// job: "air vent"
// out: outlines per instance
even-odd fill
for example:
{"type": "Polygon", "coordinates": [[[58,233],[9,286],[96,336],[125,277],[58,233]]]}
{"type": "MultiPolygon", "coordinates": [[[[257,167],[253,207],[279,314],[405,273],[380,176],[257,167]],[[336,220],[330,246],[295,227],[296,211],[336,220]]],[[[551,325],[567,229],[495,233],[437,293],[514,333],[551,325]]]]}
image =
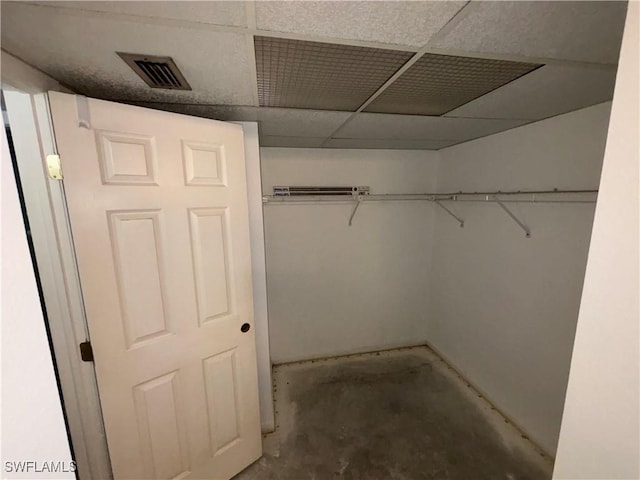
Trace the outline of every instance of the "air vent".
{"type": "Polygon", "coordinates": [[[365,109],[366,112],[437,116],[442,115],[514,80],[542,66],[538,64],[480,58],[475,58],[434,54],[425,54],[386,89],[365,109]]]}
{"type": "Polygon", "coordinates": [[[171,57],[166,57],[147,55],[116,52],[142,80],[152,88],[179,90],[191,90],[190,86],[180,71],[171,57]]]}
{"type": "Polygon", "coordinates": [[[274,186],[273,188],[274,196],[351,196],[355,194],[364,195],[368,195],[370,190],[368,186],[350,186],[346,187],[338,186],[274,186]]]}
{"type": "Polygon", "coordinates": [[[355,111],[413,55],[411,52],[304,41],[280,38],[255,36],[256,70],[257,74],[259,105],[263,107],[282,107],[325,110],[355,111]]]}

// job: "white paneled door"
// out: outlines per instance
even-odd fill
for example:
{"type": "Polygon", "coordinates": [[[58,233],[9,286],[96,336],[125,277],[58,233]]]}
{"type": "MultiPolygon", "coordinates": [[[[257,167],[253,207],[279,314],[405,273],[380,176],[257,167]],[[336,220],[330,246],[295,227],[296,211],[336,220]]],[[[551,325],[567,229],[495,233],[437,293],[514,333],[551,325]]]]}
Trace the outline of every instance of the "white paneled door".
{"type": "Polygon", "coordinates": [[[236,125],[52,92],[50,98],[56,140],[63,167],[64,183],[90,333],[109,450],[115,478],[229,478],[261,456],[261,445],[253,317],[249,232],[242,128],[236,125]],[[81,128],[79,119],[89,124],[81,128]]]}

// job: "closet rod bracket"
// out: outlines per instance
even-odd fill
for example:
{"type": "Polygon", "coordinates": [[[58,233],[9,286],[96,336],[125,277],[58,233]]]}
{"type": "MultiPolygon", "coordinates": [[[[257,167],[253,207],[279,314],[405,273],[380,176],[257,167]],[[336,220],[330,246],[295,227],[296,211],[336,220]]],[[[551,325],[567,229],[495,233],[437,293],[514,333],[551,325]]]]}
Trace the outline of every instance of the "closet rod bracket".
{"type": "Polygon", "coordinates": [[[361,195],[358,193],[354,193],[353,196],[354,200],[354,204],[352,210],[348,223],[349,226],[352,226],[352,223],[355,215],[359,207],[362,200],[361,195]]]}
{"type": "Polygon", "coordinates": [[[441,203],[441,201],[437,199],[433,201],[449,215],[455,219],[459,224],[462,229],[464,226],[464,220],[463,220],[451,211],[451,210],[441,203]]]}
{"type": "Polygon", "coordinates": [[[494,197],[494,202],[498,204],[507,214],[525,233],[525,238],[531,238],[531,233],[530,228],[517,217],[498,197],[494,197]]]}

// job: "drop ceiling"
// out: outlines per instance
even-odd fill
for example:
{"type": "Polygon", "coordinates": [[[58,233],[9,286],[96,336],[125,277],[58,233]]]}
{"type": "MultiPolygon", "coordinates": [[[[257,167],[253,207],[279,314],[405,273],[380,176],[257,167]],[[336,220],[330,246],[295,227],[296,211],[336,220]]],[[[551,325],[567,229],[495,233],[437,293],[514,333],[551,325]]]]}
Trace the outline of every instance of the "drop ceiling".
{"type": "Polygon", "coordinates": [[[447,1],[351,1],[329,2],[316,1],[134,2],[1,2],[1,48],[44,72],[82,95],[228,121],[258,121],[262,146],[348,148],[438,149],[602,102],[611,100],[627,2],[609,1],[474,1],[469,2],[447,1]],[[172,57],[193,90],[189,91],[150,89],[115,53],[125,52],[172,57]]]}
{"type": "Polygon", "coordinates": [[[364,109],[368,112],[426,115],[442,115],[506,84],[540,67],[540,64],[458,56],[430,54],[425,53],[364,109]]]}
{"type": "Polygon", "coordinates": [[[255,50],[259,106],[264,107],[282,107],[348,111],[355,111],[370,97],[397,71],[413,56],[408,52],[328,43],[312,42],[272,37],[255,36],[255,50]]]}

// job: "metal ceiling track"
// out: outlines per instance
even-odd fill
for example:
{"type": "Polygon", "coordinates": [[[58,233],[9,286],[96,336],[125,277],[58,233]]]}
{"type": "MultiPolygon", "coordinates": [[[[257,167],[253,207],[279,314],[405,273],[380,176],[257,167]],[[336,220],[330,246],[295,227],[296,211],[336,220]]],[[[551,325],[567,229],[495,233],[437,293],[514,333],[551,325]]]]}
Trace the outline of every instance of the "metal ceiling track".
{"type": "Polygon", "coordinates": [[[531,237],[531,229],[511,209],[507,204],[596,204],[598,190],[557,190],[520,191],[465,192],[443,193],[401,194],[371,194],[363,195],[355,192],[351,197],[339,196],[311,196],[297,197],[277,196],[269,195],[263,196],[263,203],[269,205],[298,204],[314,204],[327,203],[336,204],[349,203],[353,204],[348,223],[350,227],[358,210],[362,203],[368,203],[390,201],[425,201],[432,202],[437,205],[457,222],[460,226],[464,228],[464,220],[452,211],[444,202],[474,202],[491,203],[500,207],[507,215],[525,234],[526,239],[531,237]]]}

